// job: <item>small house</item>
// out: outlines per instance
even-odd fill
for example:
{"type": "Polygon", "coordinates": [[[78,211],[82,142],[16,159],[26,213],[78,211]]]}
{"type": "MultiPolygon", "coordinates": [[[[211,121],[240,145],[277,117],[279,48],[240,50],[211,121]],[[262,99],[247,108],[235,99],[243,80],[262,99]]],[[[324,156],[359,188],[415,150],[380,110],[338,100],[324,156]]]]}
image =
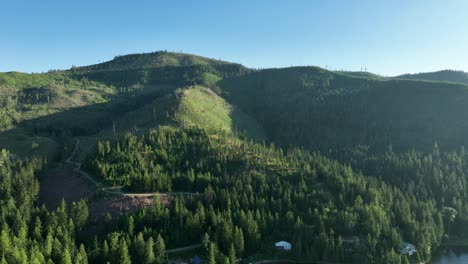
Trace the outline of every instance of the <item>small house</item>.
{"type": "Polygon", "coordinates": [[[292,244],[288,242],[284,241],[280,241],[276,243],[275,244],[275,245],[278,250],[289,251],[292,249],[292,244]]]}
{"type": "Polygon", "coordinates": [[[404,255],[408,255],[410,256],[415,253],[417,252],[416,247],[414,245],[407,242],[402,242],[400,250],[400,253],[404,255]]]}

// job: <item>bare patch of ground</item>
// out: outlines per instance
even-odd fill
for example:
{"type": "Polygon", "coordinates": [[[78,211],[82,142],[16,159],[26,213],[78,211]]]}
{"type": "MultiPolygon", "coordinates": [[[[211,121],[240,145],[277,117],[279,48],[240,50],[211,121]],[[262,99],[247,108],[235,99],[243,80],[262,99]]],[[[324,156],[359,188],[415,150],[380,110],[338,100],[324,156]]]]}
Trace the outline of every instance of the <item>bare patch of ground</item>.
{"type": "Polygon", "coordinates": [[[96,187],[85,178],[80,175],[79,173],[68,167],[58,167],[50,169],[44,173],[40,180],[39,205],[45,204],[48,209],[54,209],[58,207],[63,197],[68,204],[74,201],[77,201],[88,198],[96,191],[96,187]]]}
{"type": "MultiPolygon", "coordinates": [[[[144,208],[152,205],[154,201],[154,197],[136,196],[129,196],[120,195],[116,196],[106,197],[105,198],[93,201],[89,204],[90,222],[98,222],[105,218],[105,216],[109,213],[113,219],[115,219],[123,215],[131,214],[140,210],[144,208]]],[[[161,196],[161,201],[164,206],[167,206],[169,203],[167,196],[161,196]]]]}

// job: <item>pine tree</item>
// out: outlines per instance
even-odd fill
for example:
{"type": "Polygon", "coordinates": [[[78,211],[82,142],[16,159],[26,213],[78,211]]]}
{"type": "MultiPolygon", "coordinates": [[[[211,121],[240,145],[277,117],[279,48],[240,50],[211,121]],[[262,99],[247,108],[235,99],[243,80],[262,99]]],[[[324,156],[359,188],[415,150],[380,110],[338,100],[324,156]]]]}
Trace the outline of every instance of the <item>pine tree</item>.
{"type": "Polygon", "coordinates": [[[202,239],[202,245],[204,250],[206,254],[208,254],[210,246],[210,236],[207,234],[209,233],[205,233],[202,239]]]}
{"type": "Polygon", "coordinates": [[[234,238],[234,242],[235,250],[239,257],[240,256],[241,256],[244,251],[244,238],[242,229],[237,227],[235,227],[234,238]]]}
{"type": "Polygon", "coordinates": [[[107,240],[104,240],[102,250],[102,255],[104,259],[104,260],[108,260],[109,259],[109,255],[110,251],[109,246],[107,240]]]}
{"type": "Polygon", "coordinates": [[[156,260],[157,263],[162,263],[164,262],[165,252],[165,244],[163,239],[160,234],[159,236],[158,234],[154,248],[154,253],[156,260]]]}
{"type": "Polygon", "coordinates": [[[34,239],[37,239],[35,240],[40,241],[42,237],[42,223],[39,217],[36,217],[34,229],[33,234],[34,239]]]}
{"type": "Polygon", "coordinates": [[[73,201],[70,211],[70,216],[73,220],[77,229],[77,230],[81,230],[85,225],[88,218],[89,214],[88,208],[86,203],[83,199],[76,203],[74,202],[73,201]]]}
{"type": "Polygon", "coordinates": [[[130,216],[128,219],[128,224],[127,228],[128,234],[132,236],[134,232],[135,225],[133,216],[130,216]]]}
{"type": "Polygon", "coordinates": [[[146,243],[145,256],[145,263],[150,264],[154,263],[156,259],[155,257],[154,250],[154,244],[153,239],[151,236],[146,243]]]}
{"type": "Polygon", "coordinates": [[[11,243],[10,238],[7,232],[7,230],[3,229],[0,234],[0,253],[1,255],[5,255],[6,253],[10,251],[11,243]]]}
{"type": "Polygon", "coordinates": [[[86,251],[83,244],[81,244],[79,248],[79,250],[77,254],[76,253],[75,262],[73,263],[78,264],[88,264],[88,260],[86,251]]]}
{"type": "Polygon", "coordinates": [[[126,242],[125,239],[122,239],[120,245],[118,253],[118,263],[123,264],[131,264],[131,259],[129,253],[128,247],[126,242]]]}
{"type": "Polygon", "coordinates": [[[46,239],[43,246],[43,253],[46,257],[50,257],[52,252],[54,239],[51,233],[49,231],[46,237],[46,238],[46,239]]]}
{"type": "Polygon", "coordinates": [[[61,264],[72,264],[72,261],[70,253],[68,249],[66,248],[65,248],[62,253],[61,260],[61,264]]]}
{"type": "Polygon", "coordinates": [[[215,247],[214,243],[210,243],[208,258],[208,264],[216,264],[216,258],[215,247]]]}
{"type": "Polygon", "coordinates": [[[237,261],[237,259],[234,245],[232,243],[229,250],[229,259],[230,263],[235,264],[237,261]]]}

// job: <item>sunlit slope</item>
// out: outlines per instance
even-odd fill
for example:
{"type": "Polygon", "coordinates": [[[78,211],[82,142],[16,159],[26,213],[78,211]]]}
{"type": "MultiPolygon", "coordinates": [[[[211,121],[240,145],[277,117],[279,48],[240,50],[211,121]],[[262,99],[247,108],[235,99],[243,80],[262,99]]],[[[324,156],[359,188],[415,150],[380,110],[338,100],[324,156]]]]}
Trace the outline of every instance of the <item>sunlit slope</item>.
{"type": "Polygon", "coordinates": [[[230,104],[211,90],[202,86],[198,86],[183,90],[177,95],[180,97],[178,109],[173,118],[181,125],[187,127],[198,127],[212,131],[222,130],[232,133],[246,132],[247,135],[256,138],[262,138],[264,134],[263,128],[252,118],[235,106],[230,104]]]}

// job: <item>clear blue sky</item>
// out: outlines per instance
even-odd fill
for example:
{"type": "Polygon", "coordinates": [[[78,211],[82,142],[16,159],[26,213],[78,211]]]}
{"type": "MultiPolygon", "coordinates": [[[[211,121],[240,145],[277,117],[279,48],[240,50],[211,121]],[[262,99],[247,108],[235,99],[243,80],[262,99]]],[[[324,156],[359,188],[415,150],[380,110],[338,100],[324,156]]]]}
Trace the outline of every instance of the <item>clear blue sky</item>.
{"type": "Polygon", "coordinates": [[[165,1],[151,0],[146,1],[62,0],[0,0],[0,72],[7,71],[41,72],[50,69],[67,69],[74,65],[88,65],[112,59],[116,55],[162,50],[186,52],[240,63],[252,67],[283,67],[293,65],[315,65],[332,69],[359,70],[364,67],[373,72],[385,75],[446,69],[468,70],[468,0],[416,0],[368,1],[306,0],[302,1],[286,0],[267,0],[263,1],[247,0],[226,1],[220,0],[165,1]]]}

